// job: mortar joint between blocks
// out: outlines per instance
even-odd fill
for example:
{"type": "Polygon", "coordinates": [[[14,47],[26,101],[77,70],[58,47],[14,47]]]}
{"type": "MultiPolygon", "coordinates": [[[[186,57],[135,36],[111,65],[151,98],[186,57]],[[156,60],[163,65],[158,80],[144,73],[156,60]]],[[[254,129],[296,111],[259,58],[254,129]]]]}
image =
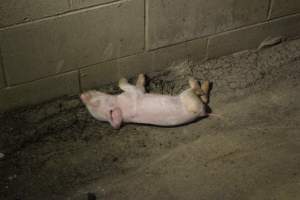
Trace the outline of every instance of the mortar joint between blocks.
{"type": "Polygon", "coordinates": [[[1,45],[0,48],[0,69],[2,72],[2,76],[4,84],[4,87],[7,87],[8,86],[8,82],[6,76],[6,71],[4,67],[4,64],[3,59],[1,45]]]}

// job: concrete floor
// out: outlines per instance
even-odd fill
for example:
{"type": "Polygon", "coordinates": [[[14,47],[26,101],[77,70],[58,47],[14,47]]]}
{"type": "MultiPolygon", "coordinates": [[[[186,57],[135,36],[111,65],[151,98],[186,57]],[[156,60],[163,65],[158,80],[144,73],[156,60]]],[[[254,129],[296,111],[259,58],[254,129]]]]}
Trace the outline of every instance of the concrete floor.
{"type": "MultiPolygon", "coordinates": [[[[168,131],[175,131],[184,134],[199,135],[193,140],[179,145],[159,155],[129,174],[100,180],[80,191],[80,193],[95,192],[99,199],[184,199],[247,199],[294,200],[300,198],[300,102],[300,86],[283,82],[270,89],[225,105],[215,104],[215,112],[223,116],[221,118],[211,117],[198,123],[168,131]]],[[[166,130],[159,129],[150,134],[164,134],[166,130]]]]}
{"type": "Polygon", "coordinates": [[[151,79],[150,90],[168,93],[176,93],[186,85],[186,75],[192,74],[199,79],[211,79],[214,83],[211,98],[210,106],[216,115],[185,126],[166,128],[132,124],[126,125],[119,131],[113,130],[106,124],[93,120],[82,106],[77,99],[64,99],[27,109],[1,115],[0,151],[6,155],[0,161],[0,199],[89,199],[104,199],[154,199],[176,199],[239,200],[243,199],[264,200],[289,200],[300,199],[300,54],[300,40],[257,52],[247,52],[218,59],[186,69],[181,65],[179,71],[174,70],[170,73],[163,73],[151,79]]]}

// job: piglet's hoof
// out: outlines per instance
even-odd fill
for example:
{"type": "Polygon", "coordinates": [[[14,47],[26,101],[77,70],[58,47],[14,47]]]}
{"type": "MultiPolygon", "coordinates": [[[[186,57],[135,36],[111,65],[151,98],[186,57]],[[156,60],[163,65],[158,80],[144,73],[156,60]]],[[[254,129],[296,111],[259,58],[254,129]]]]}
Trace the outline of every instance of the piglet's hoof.
{"type": "Polygon", "coordinates": [[[127,84],[128,84],[128,83],[127,79],[123,78],[121,78],[118,83],[119,87],[120,86],[127,84]]]}

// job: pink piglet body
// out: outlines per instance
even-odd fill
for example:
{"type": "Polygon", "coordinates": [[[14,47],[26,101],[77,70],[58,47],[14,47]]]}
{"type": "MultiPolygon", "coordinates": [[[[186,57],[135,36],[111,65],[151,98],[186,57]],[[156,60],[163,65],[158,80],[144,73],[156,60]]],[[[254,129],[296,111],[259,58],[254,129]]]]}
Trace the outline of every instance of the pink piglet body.
{"type": "Polygon", "coordinates": [[[123,121],[126,122],[137,123],[150,124],[164,126],[172,126],[187,123],[192,121],[201,116],[205,116],[205,111],[204,106],[199,112],[193,113],[188,111],[182,102],[180,96],[175,96],[155,94],[144,94],[137,97],[127,97],[131,95],[123,94],[117,96],[118,101],[117,101],[123,113],[123,121]]]}
{"type": "Polygon", "coordinates": [[[129,123],[136,123],[149,124],[163,126],[173,126],[187,123],[193,121],[197,118],[207,116],[205,105],[201,100],[192,93],[191,89],[186,90],[177,96],[165,95],[149,93],[145,93],[144,90],[128,84],[128,88],[119,86],[125,91],[118,95],[112,95],[96,91],[89,91],[82,94],[81,99],[93,117],[101,121],[108,121],[115,128],[120,128],[122,122],[129,123]],[[189,109],[190,105],[192,105],[191,109],[189,109]]]}

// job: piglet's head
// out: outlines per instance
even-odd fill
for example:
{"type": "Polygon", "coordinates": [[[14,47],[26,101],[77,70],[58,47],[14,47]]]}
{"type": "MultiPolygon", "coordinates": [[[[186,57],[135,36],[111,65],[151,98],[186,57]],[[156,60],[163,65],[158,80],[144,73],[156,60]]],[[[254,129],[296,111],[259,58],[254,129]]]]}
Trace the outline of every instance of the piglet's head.
{"type": "Polygon", "coordinates": [[[112,127],[117,129],[120,128],[122,121],[122,114],[121,109],[117,106],[116,102],[116,98],[115,96],[100,92],[96,91],[89,91],[80,95],[80,97],[82,101],[85,105],[92,116],[98,120],[103,121],[108,121],[112,126],[112,127]]]}

